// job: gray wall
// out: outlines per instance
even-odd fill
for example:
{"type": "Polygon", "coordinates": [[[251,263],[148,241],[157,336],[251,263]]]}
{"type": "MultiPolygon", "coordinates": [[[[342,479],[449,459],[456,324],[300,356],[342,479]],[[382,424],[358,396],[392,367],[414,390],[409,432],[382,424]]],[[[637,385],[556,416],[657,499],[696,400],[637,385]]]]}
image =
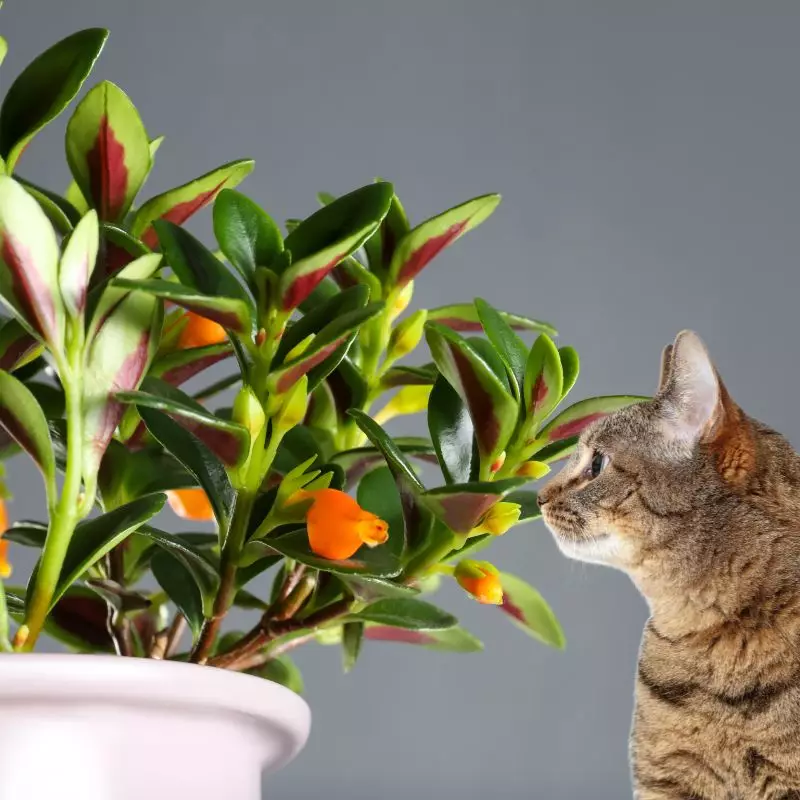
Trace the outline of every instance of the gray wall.
{"type": "MultiPolygon", "coordinates": [[[[797,3],[761,2],[456,2],[452,0],[270,2],[243,0],[201,4],[192,0],[10,0],[0,15],[0,29],[12,45],[2,82],[53,40],[85,25],[109,26],[113,35],[97,73],[126,87],[153,133],[167,134],[150,188],[161,191],[228,159],[253,154],[260,166],[244,187],[278,219],[310,213],[316,190],[345,191],[380,175],[393,181],[415,221],[482,192],[501,191],[506,200],[495,217],[440,258],[417,283],[427,306],[482,295],[505,308],[553,320],[584,359],[578,395],[653,391],[660,347],[685,326],[704,335],[734,396],[754,415],[798,438],[796,332],[800,113],[798,107],[800,8],[797,3]]],[[[335,649],[311,648],[299,655],[316,724],[305,755],[273,781],[275,798],[484,797],[615,800],[629,795],[626,753],[635,658],[646,608],[623,575],[563,561],[541,524],[530,525],[496,543],[495,560],[537,584],[562,619],[570,644],[563,655],[539,646],[483,608],[449,591],[446,598],[488,646],[479,656],[449,656],[390,646],[370,646],[352,676],[342,677],[335,649]]],[[[28,176],[57,187],[67,183],[61,143],[63,122],[38,140],[24,158],[28,176]]],[[[34,471],[20,461],[13,463],[14,517],[41,516],[42,501],[34,471]]],[[[208,216],[193,227],[208,234],[208,216]]]]}

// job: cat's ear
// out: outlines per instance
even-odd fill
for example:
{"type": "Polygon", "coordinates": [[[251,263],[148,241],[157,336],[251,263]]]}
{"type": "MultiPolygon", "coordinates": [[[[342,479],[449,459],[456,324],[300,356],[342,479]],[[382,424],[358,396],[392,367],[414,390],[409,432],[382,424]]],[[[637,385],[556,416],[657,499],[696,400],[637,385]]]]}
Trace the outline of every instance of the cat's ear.
{"type": "Polygon", "coordinates": [[[720,382],[704,344],[694,332],[684,331],[677,336],[673,345],[666,348],[662,356],[662,371],[659,396],[662,400],[663,418],[668,436],[679,441],[693,444],[701,440],[713,427],[720,400],[720,382]]]}

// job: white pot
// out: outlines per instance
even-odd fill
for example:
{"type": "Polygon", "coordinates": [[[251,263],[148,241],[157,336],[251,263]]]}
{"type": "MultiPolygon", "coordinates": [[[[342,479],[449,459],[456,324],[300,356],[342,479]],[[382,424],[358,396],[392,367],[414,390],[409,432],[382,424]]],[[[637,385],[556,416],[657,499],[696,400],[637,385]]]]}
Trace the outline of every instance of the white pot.
{"type": "Polygon", "coordinates": [[[7,800],[258,800],[260,796],[262,772],[276,770],[293,758],[305,744],[310,727],[310,709],[300,697],[280,685],[251,676],[182,663],[109,656],[12,654],[0,656],[0,799],[7,800]]]}

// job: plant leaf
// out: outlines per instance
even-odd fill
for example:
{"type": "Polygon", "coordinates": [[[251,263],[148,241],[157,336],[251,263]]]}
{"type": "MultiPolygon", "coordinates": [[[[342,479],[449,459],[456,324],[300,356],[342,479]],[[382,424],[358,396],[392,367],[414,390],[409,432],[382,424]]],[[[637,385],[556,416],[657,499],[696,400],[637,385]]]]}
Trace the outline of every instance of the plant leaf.
{"type": "Polygon", "coordinates": [[[7,372],[0,370],[0,424],[33,459],[43,474],[49,498],[55,498],[55,460],[47,423],[45,416],[34,396],[24,384],[7,372]]]}
{"type": "Polygon", "coordinates": [[[362,478],[358,486],[357,501],[362,508],[376,515],[387,523],[389,527],[389,539],[385,546],[398,558],[402,557],[405,546],[405,528],[402,501],[393,476],[390,470],[386,467],[382,467],[367,474],[362,478]]]}
{"type": "Polygon", "coordinates": [[[564,439],[559,440],[543,447],[536,452],[535,461],[548,464],[568,457],[576,450],[579,439],[578,435],[564,439]]]}
{"type": "Polygon", "coordinates": [[[222,188],[235,188],[252,170],[255,162],[251,160],[239,160],[222,166],[188,183],[157,196],[143,204],[136,213],[131,228],[132,235],[143,240],[148,247],[154,247],[157,243],[157,236],[152,224],[157,220],[163,220],[180,226],[197,211],[212,201],[222,188]]]}
{"type": "Polygon", "coordinates": [[[473,424],[466,407],[458,393],[443,376],[439,376],[429,397],[428,412],[428,424],[431,437],[445,481],[449,484],[466,483],[477,477],[479,465],[473,424]]]}
{"type": "Polygon", "coordinates": [[[569,407],[554,418],[541,430],[538,440],[544,445],[580,435],[583,430],[595,421],[623,408],[636,403],[645,402],[651,399],[647,397],[622,395],[624,396],[604,396],[586,399],[569,407]]]}
{"type": "Polygon", "coordinates": [[[541,511],[538,505],[538,492],[531,490],[519,490],[510,492],[504,499],[508,502],[517,504],[521,507],[520,522],[530,521],[541,517],[541,511]]]}
{"type": "Polygon", "coordinates": [[[144,523],[160,512],[166,501],[166,494],[151,494],[120,507],[98,517],[79,523],[75,530],[66,554],[59,581],[52,601],[51,608],[71,585],[81,577],[90,567],[144,523]]]}
{"type": "Polygon", "coordinates": [[[388,211],[393,195],[393,189],[390,183],[375,183],[345,195],[319,210],[301,223],[286,237],[285,245],[292,255],[292,265],[282,274],[279,285],[281,305],[284,310],[290,310],[300,305],[341,260],[355,251],[375,232],[388,211]]]}
{"type": "MultiPolygon", "coordinates": [[[[342,467],[346,475],[346,483],[348,487],[356,483],[366,474],[386,464],[385,459],[381,451],[374,447],[367,446],[339,452],[332,455],[332,461],[342,467]]],[[[438,464],[435,451],[431,444],[425,440],[411,437],[411,441],[395,438],[395,443],[403,454],[429,463],[438,464]]]]}
{"type": "Polygon", "coordinates": [[[563,389],[563,373],[559,352],[552,340],[545,334],[541,334],[534,343],[527,360],[524,373],[524,389],[525,407],[529,418],[536,424],[547,416],[556,406],[562,397],[563,389]]]}
{"type": "Polygon", "coordinates": [[[284,686],[297,694],[302,694],[304,690],[304,685],[301,673],[292,660],[286,654],[268,660],[263,666],[248,671],[248,673],[284,686]]]}
{"type": "Polygon", "coordinates": [[[442,630],[455,627],[457,623],[455,617],[424,601],[412,598],[384,598],[369,604],[356,614],[351,614],[352,618],[376,624],[417,631],[434,630],[442,630]]]}
{"type": "Polygon", "coordinates": [[[96,262],[99,245],[99,232],[97,216],[93,210],[81,219],[68,239],[60,262],[59,273],[59,286],[63,302],[67,312],[73,316],[79,316],[83,314],[86,304],[89,281],[96,262]]]}
{"type": "Polygon", "coordinates": [[[42,347],[39,343],[22,325],[17,319],[13,318],[4,321],[0,327],[0,369],[11,372],[35,360],[42,353],[42,347]]]}
{"type": "Polygon", "coordinates": [[[152,408],[139,407],[139,412],[148,430],[187,470],[193,474],[208,496],[221,532],[227,531],[235,499],[235,493],[223,465],[207,446],[163,412],[152,408]]]}
{"type": "Polygon", "coordinates": [[[151,254],[150,249],[121,228],[103,222],[100,227],[101,235],[98,259],[92,282],[93,287],[106,280],[113,275],[120,274],[122,269],[139,257],[151,254]]]}
{"type": "Polygon", "coordinates": [[[499,312],[483,299],[478,298],[475,302],[476,308],[484,330],[489,340],[507,368],[517,387],[521,387],[524,379],[526,362],[528,357],[528,349],[499,312]]]}
{"type": "Polygon", "coordinates": [[[166,550],[161,550],[153,555],[151,562],[151,568],[153,576],[161,588],[176,606],[187,621],[192,632],[193,640],[198,636],[204,620],[203,607],[203,593],[185,564],[166,550]]]}
{"type": "Polygon", "coordinates": [[[230,342],[225,342],[202,347],[178,350],[160,357],[154,362],[150,374],[161,379],[174,386],[180,385],[201,372],[219,362],[231,356],[233,352],[230,342]]]}
{"type": "Polygon", "coordinates": [[[455,533],[468,534],[476,527],[485,513],[508,493],[527,482],[523,478],[510,478],[504,480],[458,484],[433,489],[421,495],[421,501],[455,533]]]}
{"type": "Polygon", "coordinates": [[[579,355],[573,347],[570,346],[560,347],[558,351],[561,363],[563,376],[563,381],[561,397],[562,400],[568,394],[575,384],[579,375],[580,367],[579,355]]]}
{"type": "Polygon", "coordinates": [[[81,213],[66,200],[54,193],[30,182],[18,175],[14,177],[38,203],[53,226],[60,235],[65,236],[70,233],[81,218],[81,213]]]}
{"type": "Polygon", "coordinates": [[[345,673],[349,673],[355,665],[361,650],[364,633],[364,624],[361,622],[347,622],[343,625],[342,640],[343,669],[345,673]]]}
{"type": "Polygon", "coordinates": [[[150,171],[151,165],[150,145],[145,128],[134,105],[122,89],[108,81],[103,81],[89,91],[78,105],[67,126],[66,137],[66,152],[68,164],[84,198],[90,201],[102,221],[115,222],[124,218],[150,171]]]}
{"type": "MultiPolygon", "coordinates": [[[[482,326],[475,303],[454,304],[433,309],[428,311],[428,320],[438,323],[453,330],[461,332],[481,332],[482,326]]],[[[498,311],[500,315],[513,330],[520,331],[531,331],[545,333],[552,337],[558,336],[558,332],[551,324],[502,311],[498,311]]]]}
{"type": "Polygon", "coordinates": [[[376,233],[366,241],[364,246],[371,271],[383,279],[388,269],[398,243],[409,232],[410,228],[405,211],[398,197],[394,194],[388,211],[376,233]]]}
{"type": "Polygon", "coordinates": [[[381,386],[386,389],[411,385],[432,385],[436,383],[439,373],[434,365],[426,365],[421,367],[405,366],[395,366],[389,369],[383,376],[381,380],[381,386]]]}
{"type": "Polygon", "coordinates": [[[90,345],[84,377],[83,407],[84,411],[84,446],[83,465],[84,475],[91,483],[99,468],[102,457],[122,416],[123,406],[114,398],[118,392],[135,390],[146,373],[158,342],[163,315],[162,305],[159,300],[141,292],[133,292],[115,307],[108,315],[90,345]]]}
{"type": "Polygon", "coordinates": [[[62,347],[64,327],[64,310],[57,290],[59,249],[54,230],[38,203],[18,182],[8,176],[0,176],[0,295],[19,321],[29,330],[58,349],[62,347]]]}
{"type": "Polygon", "coordinates": [[[248,431],[240,425],[213,415],[200,405],[178,389],[156,378],[146,378],[142,384],[142,391],[121,392],[115,396],[123,403],[134,404],[139,408],[151,408],[163,412],[202,442],[221,462],[231,468],[241,465],[249,454],[250,438],[248,431]]]}
{"type": "Polygon", "coordinates": [[[113,286],[126,289],[143,291],[195,312],[201,316],[213,320],[228,330],[247,335],[253,333],[255,321],[250,305],[242,300],[231,297],[204,294],[196,290],[168,280],[151,280],[139,281],[123,278],[117,278],[112,281],[113,286]]]}
{"type": "Polygon", "coordinates": [[[444,630],[432,631],[415,631],[382,625],[368,624],[365,630],[365,639],[372,641],[392,642],[422,646],[429,649],[463,653],[474,652],[479,652],[483,650],[483,644],[469,632],[458,626],[444,630]]]}
{"type": "Polygon", "coordinates": [[[288,557],[313,568],[336,574],[364,574],[384,578],[390,578],[399,574],[402,566],[388,548],[378,547],[371,549],[364,545],[352,558],[343,560],[329,560],[316,555],[310,550],[307,531],[303,528],[277,537],[271,536],[263,542],[264,545],[288,557]]]}
{"type": "Polygon", "coordinates": [[[247,282],[252,286],[257,266],[269,267],[277,254],[283,251],[283,239],[277,224],[255,203],[243,194],[230,189],[222,189],[214,202],[213,215],[214,233],[222,251],[247,282]]]}
{"type": "Polygon", "coordinates": [[[500,195],[491,194],[475,198],[426,221],[413,229],[400,240],[394,252],[389,269],[389,279],[394,286],[402,287],[415,278],[424,267],[446,247],[489,217],[500,202],[500,195]]]}
{"type": "Polygon", "coordinates": [[[80,31],[61,40],[36,58],[16,79],[10,87],[0,110],[0,155],[6,160],[8,173],[12,171],[23,150],[34,135],[60,114],[77,94],[89,74],[107,39],[108,30],[95,28],[80,31]]]}
{"type": "Polygon", "coordinates": [[[470,344],[456,333],[436,323],[426,323],[426,335],[434,359],[442,374],[461,397],[468,409],[475,428],[475,433],[482,462],[491,463],[504,450],[515,427],[518,414],[518,405],[489,365],[470,344]]]}
{"type": "Polygon", "coordinates": [[[534,638],[557,649],[564,649],[566,642],[561,626],[549,606],[538,591],[521,579],[508,573],[502,572],[501,579],[505,599],[500,609],[507,614],[513,623],[534,638]]]}

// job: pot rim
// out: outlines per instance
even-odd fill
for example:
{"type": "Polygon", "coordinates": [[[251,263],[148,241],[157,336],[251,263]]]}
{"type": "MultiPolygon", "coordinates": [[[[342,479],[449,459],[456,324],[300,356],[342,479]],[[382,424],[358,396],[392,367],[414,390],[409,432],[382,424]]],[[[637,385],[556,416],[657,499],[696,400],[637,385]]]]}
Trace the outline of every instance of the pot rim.
{"type": "Polygon", "coordinates": [[[311,714],[308,704],[298,695],[280,684],[254,676],[183,662],[105,655],[59,654],[0,654],[0,707],[12,704],[19,706],[27,702],[56,702],[77,705],[101,702],[107,705],[135,705],[140,708],[150,705],[163,709],[169,705],[175,709],[232,714],[248,719],[259,730],[273,739],[277,733],[283,746],[272,763],[274,769],[293,759],[306,743],[310,730],[311,714]]]}

